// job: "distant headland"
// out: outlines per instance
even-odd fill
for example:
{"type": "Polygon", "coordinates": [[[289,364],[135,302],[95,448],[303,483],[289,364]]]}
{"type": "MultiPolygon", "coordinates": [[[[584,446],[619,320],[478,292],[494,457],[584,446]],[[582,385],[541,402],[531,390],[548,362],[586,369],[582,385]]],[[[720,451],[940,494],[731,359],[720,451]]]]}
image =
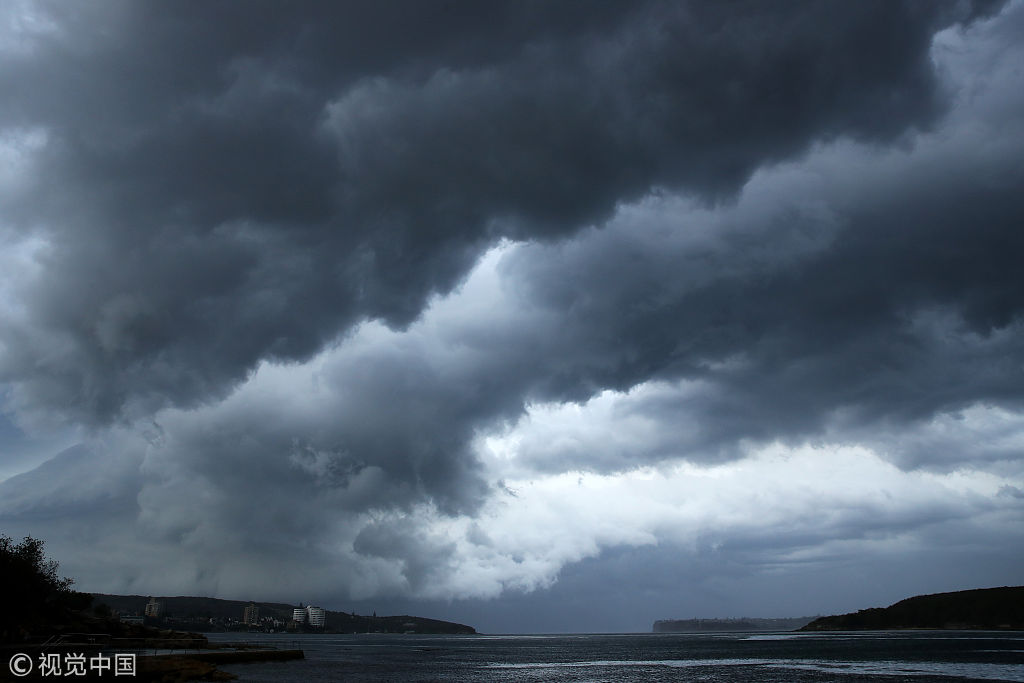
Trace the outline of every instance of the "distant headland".
{"type": "Polygon", "coordinates": [[[871,608],[848,614],[820,617],[798,630],[805,631],[882,630],[912,629],[1001,630],[1024,630],[1024,586],[980,589],[917,596],[905,599],[885,608],[871,608]]]}
{"type": "Polygon", "coordinates": [[[652,632],[657,633],[732,632],[797,630],[806,631],[896,630],[905,629],[996,630],[1024,630],[1024,586],[977,589],[917,596],[905,599],[885,608],[871,608],[848,614],[818,617],[780,618],[775,619],[755,618],[660,620],[654,622],[652,632]]]}
{"type": "Polygon", "coordinates": [[[652,632],[661,633],[730,632],[765,631],[794,630],[814,621],[815,617],[773,618],[744,618],[720,619],[659,620],[654,622],[652,632]]]}

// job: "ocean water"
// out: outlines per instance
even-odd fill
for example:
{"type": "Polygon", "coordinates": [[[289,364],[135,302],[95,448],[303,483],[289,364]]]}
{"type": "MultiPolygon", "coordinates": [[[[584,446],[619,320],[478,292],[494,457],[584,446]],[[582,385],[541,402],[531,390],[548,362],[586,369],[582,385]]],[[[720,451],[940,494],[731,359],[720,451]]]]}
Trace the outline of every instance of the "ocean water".
{"type": "Polygon", "coordinates": [[[281,647],[299,647],[305,651],[305,661],[242,664],[220,667],[249,682],[318,681],[510,681],[543,682],[700,681],[709,683],[859,681],[878,683],[948,683],[970,681],[1010,681],[1024,683],[1024,632],[905,631],[860,633],[598,634],[564,635],[499,635],[447,636],[362,634],[358,635],[274,635],[229,633],[209,634],[210,640],[275,642],[281,647]]]}

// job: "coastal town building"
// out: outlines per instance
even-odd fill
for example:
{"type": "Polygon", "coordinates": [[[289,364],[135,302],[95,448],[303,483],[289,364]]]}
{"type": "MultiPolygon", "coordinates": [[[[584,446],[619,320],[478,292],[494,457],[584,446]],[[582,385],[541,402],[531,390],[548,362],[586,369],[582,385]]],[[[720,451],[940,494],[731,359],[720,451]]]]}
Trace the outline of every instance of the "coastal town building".
{"type": "Polygon", "coordinates": [[[251,626],[259,625],[260,620],[259,615],[259,607],[255,603],[251,603],[243,610],[243,623],[251,626]]]}
{"type": "Polygon", "coordinates": [[[145,617],[156,618],[161,617],[163,604],[154,598],[150,597],[149,601],[144,609],[144,613],[145,617]]]}
{"type": "Polygon", "coordinates": [[[313,605],[303,606],[301,602],[299,607],[293,609],[293,613],[292,620],[296,625],[307,624],[312,627],[321,628],[325,626],[326,622],[326,612],[323,608],[313,605]]]}
{"type": "Polygon", "coordinates": [[[317,606],[310,605],[306,607],[307,618],[307,622],[310,626],[317,627],[323,627],[326,622],[326,614],[325,610],[317,606]]]}

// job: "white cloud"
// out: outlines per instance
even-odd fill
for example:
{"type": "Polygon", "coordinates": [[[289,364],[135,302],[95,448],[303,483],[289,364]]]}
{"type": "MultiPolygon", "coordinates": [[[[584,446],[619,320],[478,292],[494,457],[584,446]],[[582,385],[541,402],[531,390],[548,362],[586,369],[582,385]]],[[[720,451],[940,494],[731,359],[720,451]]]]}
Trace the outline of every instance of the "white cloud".
{"type": "MultiPolygon", "coordinates": [[[[989,473],[968,470],[944,474],[902,471],[867,448],[855,446],[785,447],[777,444],[751,452],[745,460],[712,467],[679,464],[610,475],[569,472],[503,480],[509,491],[495,495],[476,518],[448,518],[422,508],[414,514],[425,534],[455,546],[443,569],[416,593],[424,598],[495,597],[507,590],[529,590],[550,585],[564,566],[618,547],[660,546],[696,561],[701,554],[729,553],[743,555],[752,571],[779,571],[855,552],[885,554],[898,546],[911,551],[922,533],[971,523],[990,524],[990,533],[1020,536],[1014,529],[1024,511],[1018,498],[996,495],[1008,480],[989,473]]],[[[489,464],[497,475],[508,471],[508,450],[515,451],[514,435],[489,441],[489,464]]]]}

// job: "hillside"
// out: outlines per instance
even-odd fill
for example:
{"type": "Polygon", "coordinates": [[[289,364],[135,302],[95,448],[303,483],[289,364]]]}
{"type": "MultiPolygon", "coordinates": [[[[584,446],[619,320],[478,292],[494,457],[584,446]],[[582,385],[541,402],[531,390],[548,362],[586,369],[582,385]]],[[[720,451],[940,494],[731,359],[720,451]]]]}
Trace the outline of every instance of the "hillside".
{"type": "Polygon", "coordinates": [[[848,630],[927,629],[999,629],[1024,630],[1024,586],[981,589],[917,596],[900,601],[886,608],[871,608],[848,614],[822,617],[801,628],[802,631],[848,630]]]}
{"type": "MultiPolygon", "coordinates": [[[[332,632],[355,633],[375,632],[392,633],[475,633],[475,629],[467,625],[407,615],[391,616],[367,616],[327,610],[325,631],[332,632]]],[[[208,622],[211,618],[220,622],[232,620],[237,622],[242,619],[243,611],[251,602],[203,597],[185,596],[166,597],[152,596],[162,603],[164,620],[181,628],[197,629],[203,625],[198,622],[208,622]]],[[[107,605],[111,610],[123,614],[142,614],[150,596],[93,594],[94,603],[107,605]]],[[[272,617],[284,622],[291,620],[294,605],[265,602],[254,602],[260,608],[260,617],[272,617]]]]}
{"type": "MultiPolygon", "coordinates": [[[[153,596],[162,603],[164,615],[174,618],[193,619],[241,619],[244,610],[251,602],[202,597],[186,596],[165,597],[153,596]]],[[[93,594],[94,604],[105,604],[113,611],[123,614],[141,615],[151,596],[93,594]]],[[[287,621],[292,615],[293,605],[278,603],[256,602],[261,615],[275,617],[287,621]]]]}

